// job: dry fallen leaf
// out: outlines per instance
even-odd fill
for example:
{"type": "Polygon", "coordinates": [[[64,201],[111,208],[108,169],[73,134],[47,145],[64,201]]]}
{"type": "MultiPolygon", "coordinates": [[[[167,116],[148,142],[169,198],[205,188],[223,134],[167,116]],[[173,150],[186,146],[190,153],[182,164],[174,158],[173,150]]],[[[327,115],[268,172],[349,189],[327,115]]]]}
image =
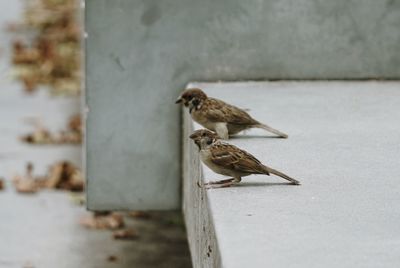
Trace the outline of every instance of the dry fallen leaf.
{"type": "Polygon", "coordinates": [[[137,233],[134,229],[130,228],[129,229],[117,230],[113,232],[113,235],[114,239],[121,240],[133,240],[138,238],[138,234],[137,233]]]}
{"type": "Polygon", "coordinates": [[[30,162],[27,166],[26,175],[22,176],[14,176],[13,181],[15,187],[18,192],[25,193],[33,193],[42,188],[59,189],[77,192],[83,192],[85,185],[85,181],[82,174],[80,170],[71,163],[67,161],[62,161],[55,164],[50,167],[48,173],[44,176],[33,176],[33,166],[30,162]]]}
{"type": "Polygon", "coordinates": [[[82,122],[80,113],[75,115],[71,116],[68,123],[68,126],[71,131],[80,132],[82,132],[82,122]]]}
{"type": "Polygon", "coordinates": [[[117,256],[113,255],[109,255],[107,258],[108,261],[111,262],[116,262],[118,260],[117,256]]]}
{"type": "Polygon", "coordinates": [[[23,176],[16,175],[13,179],[13,183],[17,192],[22,193],[36,193],[38,189],[38,187],[33,177],[33,168],[34,168],[32,163],[27,163],[26,168],[26,174],[23,176]]]}
{"type": "Polygon", "coordinates": [[[47,177],[46,188],[54,188],[66,190],[77,191],[83,191],[84,187],[84,181],[83,177],[81,173],[74,165],[67,161],[57,163],[50,167],[49,172],[47,177]]]}
{"type": "Polygon", "coordinates": [[[27,143],[38,144],[47,144],[54,143],[54,139],[48,130],[43,128],[37,128],[34,132],[21,137],[21,140],[27,142],[27,143]]]}
{"type": "Polygon", "coordinates": [[[147,219],[151,218],[151,214],[147,212],[143,211],[132,211],[127,214],[131,217],[132,217],[136,218],[147,219]]]}
{"type": "Polygon", "coordinates": [[[123,227],[124,225],[124,220],[122,215],[118,213],[109,213],[106,215],[98,215],[94,214],[88,215],[81,218],[80,223],[81,225],[91,229],[118,229],[123,227]]]}
{"type": "Polygon", "coordinates": [[[82,126],[81,117],[79,113],[70,117],[67,123],[67,129],[59,132],[58,134],[52,133],[46,128],[45,128],[40,120],[36,118],[27,120],[31,124],[34,126],[34,131],[21,137],[22,141],[33,144],[82,144],[82,126]]]}
{"type": "Polygon", "coordinates": [[[16,23],[9,24],[9,30],[16,32],[29,32],[32,37],[27,41],[19,40],[15,40],[13,44],[13,53],[12,62],[16,69],[16,78],[23,83],[27,92],[33,92],[41,85],[50,86],[51,92],[55,94],[78,95],[80,91],[81,77],[81,48],[80,43],[81,29],[78,18],[79,1],[73,0],[64,0],[60,1],[46,0],[31,0],[29,1],[24,1],[23,21],[16,23]],[[25,69],[24,72],[19,72],[22,65],[25,69]]]}
{"type": "Polygon", "coordinates": [[[28,194],[32,194],[37,192],[38,188],[34,180],[29,178],[23,177],[16,175],[13,180],[14,181],[15,191],[16,189],[18,193],[28,194]]]}

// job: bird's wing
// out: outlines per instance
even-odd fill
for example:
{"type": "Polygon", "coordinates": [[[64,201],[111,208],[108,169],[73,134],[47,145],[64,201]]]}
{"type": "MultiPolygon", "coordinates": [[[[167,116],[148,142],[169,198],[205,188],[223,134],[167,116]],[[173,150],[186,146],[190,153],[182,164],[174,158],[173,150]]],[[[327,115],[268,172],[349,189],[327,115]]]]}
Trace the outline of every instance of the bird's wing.
{"type": "Polygon", "coordinates": [[[204,110],[204,116],[209,120],[215,122],[225,122],[233,124],[244,125],[250,125],[259,124],[259,122],[251,117],[247,112],[235,106],[226,103],[222,101],[217,99],[209,98],[207,101],[207,105],[204,110]]]}
{"type": "Polygon", "coordinates": [[[211,154],[211,161],[215,164],[220,166],[224,168],[231,169],[239,172],[257,174],[268,174],[268,171],[262,163],[251,154],[233,145],[220,143],[214,145],[210,148],[211,154]]]}

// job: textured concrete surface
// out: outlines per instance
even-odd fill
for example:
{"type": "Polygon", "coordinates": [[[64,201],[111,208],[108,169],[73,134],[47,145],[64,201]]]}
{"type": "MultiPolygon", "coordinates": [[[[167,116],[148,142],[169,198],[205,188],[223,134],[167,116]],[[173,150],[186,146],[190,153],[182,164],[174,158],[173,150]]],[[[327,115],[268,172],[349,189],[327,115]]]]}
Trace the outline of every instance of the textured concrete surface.
{"type": "MultiPolygon", "coordinates": [[[[201,267],[201,261],[207,263],[220,259],[222,267],[396,267],[400,265],[400,235],[399,231],[400,213],[399,141],[400,97],[399,82],[280,82],[220,84],[193,84],[205,89],[209,95],[223,99],[240,107],[248,108],[254,117],[289,134],[289,140],[266,138],[263,130],[252,130],[229,141],[252,153],[264,163],[297,178],[302,182],[302,186],[289,186],[279,177],[257,176],[246,177],[238,187],[208,190],[205,194],[195,185],[198,179],[213,180],[223,178],[203,166],[199,169],[197,157],[185,157],[184,196],[187,222],[197,221],[197,230],[213,230],[216,236],[207,238],[208,243],[219,246],[208,256],[204,248],[199,252],[195,247],[203,247],[201,233],[188,230],[191,250],[198,262],[194,267],[201,267]],[[202,203],[208,204],[208,212],[197,205],[202,203]],[[198,209],[192,213],[187,213],[192,206],[198,209]],[[198,221],[209,214],[209,220],[198,221]]],[[[185,148],[185,154],[196,148],[190,143],[185,148]]],[[[187,128],[191,121],[185,119],[187,128]]]]}
{"type": "Polygon", "coordinates": [[[88,230],[78,224],[79,218],[87,214],[83,207],[76,206],[68,193],[54,192],[42,192],[34,196],[17,195],[9,184],[6,192],[0,192],[0,214],[2,218],[0,222],[0,268],[12,268],[31,267],[52,268],[56,267],[63,268],[130,268],[134,267],[187,268],[191,267],[191,261],[187,243],[186,235],[182,228],[180,212],[153,213],[152,219],[125,219],[126,227],[136,229],[140,238],[132,241],[117,241],[112,238],[112,232],[100,230],[88,230]],[[108,261],[108,256],[116,256],[117,260],[113,262],[108,261]]]}
{"type": "Polygon", "coordinates": [[[164,1],[114,0],[86,0],[87,60],[88,147],[89,207],[93,209],[118,208],[166,209],[179,207],[180,163],[179,155],[180,125],[178,114],[179,108],[172,103],[188,81],[250,80],[261,79],[300,79],[400,78],[400,56],[398,52],[400,16],[400,1],[353,0],[323,1],[319,0],[245,1],[236,0],[198,1],[168,0],[164,1]]]}
{"type": "Polygon", "coordinates": [[[221,260],[219,250],[215,236],[216,236],[209,203],[208,198],[205,191],[200,191],[197,185],[201,184],[203,176],[203,168],[199,159],[197,147],[193,146],[187,137],[192,133],[194,128],[187,111],[183,115],[184,119],[183,140],[183,179],[182,183],[183,193],[183,211],[186,227],[188,240],[191,254],[193,267],[208,267],[210,268],[221,267],[221,260]]]}
{"type": "Polygon", "coordinates": [[[174,267],[185,268],[191,266],[186,237],[180,221],[181,217],[180,212],[154,213],[152,218],[147,220],[137,219],[126,219],[127,226],[135,228],[141,237],[134,241],[114,241],[110,231],[87,230],[78,224],[80,217],[87,214],[84,207],[75,205],[69,193],[44,191],[32,196],[17,194],[9,180],[16,173],[22,173],[27,161],[33,161],[36,174],[43,174],[49,165],[58,160],[68,159],[77,165],[81,164],[81,147],[68,145],[62,146],[31,146],[19,142],[18,136],[32,131],[32,127],[24,123],[23,117],[41,117],[44,124],[54,131],[65,129],[65,123],[69,115],[79,111],[79,100],[75,98],[50,98],[44,89],[33,96],[27,96],[23,93],[21,84],[12,81],[10,77],[9,52],[11,36],[3,31],[7,22],[14,21],[19,18],[21,10],[21,1],[0,0],[0,152],[0,178],[6,178],[6,189],[0,192],[0,268],[71,268],[162,267],[167,268],[174,267]],[[117,257],[117,262],[106,261],[111,254],[117,257]]]}

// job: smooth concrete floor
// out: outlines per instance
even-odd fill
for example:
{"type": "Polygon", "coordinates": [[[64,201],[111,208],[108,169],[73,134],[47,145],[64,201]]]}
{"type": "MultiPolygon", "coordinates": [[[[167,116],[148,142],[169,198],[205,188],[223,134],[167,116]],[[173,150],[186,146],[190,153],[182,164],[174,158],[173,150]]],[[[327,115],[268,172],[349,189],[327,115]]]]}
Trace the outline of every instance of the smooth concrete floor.
{"type": "MultiPolygon", "coordinates": [[[[255,175],[246,177],[235,187],[207,190],[207,199],[223,267],[308,267],[400,267],[400,81],[325,81],[225,83],[195,83],[189,86],[203,88],[209,96],[222,99],[239,107],[250,109],[249,113],[256,119],[289,134],[289,139],[278,139],[260,129],[249,130],[234,137],[228,141],[253,154],[262,162],[301,181],[302,186],[287,185],[286,181],[276,176],[255,175]]],[[[227,178],[213,172],[204,165],[204,180],[211,181],[227,178]]]]}
{"type": "MultiPolygon", "coordinates": [[[[63,192],[44,191],[33,195],[24,195],[16,193],[11,184],[10,180],[15,173],[23,173],[26,162],[33,161],[35,168],[35,174],[43,174],[49,165],[59,160],[68,159],[80,167],[81,159],[81,147],[68,145],[56,146],[34,146],[21,143],[17,137],[32,130],[32,126],[26,124],[23,118],[34,117],[42,118],[44,124],[54,131],[64,128],[67,118],[78,111],[80,104],[78,98],[50,98],[43,89],[33,96],[26,96],[23,92],[20,84],[10,79],[9,53],[10,35],[1,30],[0,38],[0,176],[6,179],[6,189],[0,192],[0,268],[19,268],[24,267],[47,268],[97,268],[120,267],[192,267],[180,212],[153,213],[152,219],[127,219],[127,225],[136,228],[140,237],[134,241],[114,241],[111,231],[89,230],[79,225],[80,217],[87,214],[85,208],[74,203],[74,199],[69,193],[63,192]],[[117,262],[110,262],[106,259],[111,255],[117,256],[117,262]]],[[[4,29],[6,22],[16,20],[21,12],[20,1],[0,0],[0,27],[4,29]]]]}
{"type": "Polygon", "coordinates": [[[31,267],[40,268],[107,268],[116,267],[120,268],[143,267],[150,267],[181,268],[192,267],[180,212],[167,212],[151,213],[152,219],[141,219],[125,218],[126,225],[138,231],[139,239],[131,241],[117,241],[112,238],[112,232],[107,230],[90,230],[79,225],[79,218],[87,214],[84,208],[76,205],[70,195],[64,192],[41,192],[32,196],[18,194],[9,186],[6,192],[0,192],[0,268],[13,268],[31,267]],[[117,261],[113,262],[108,261],[108,256],[116,256],[117,261]]]}

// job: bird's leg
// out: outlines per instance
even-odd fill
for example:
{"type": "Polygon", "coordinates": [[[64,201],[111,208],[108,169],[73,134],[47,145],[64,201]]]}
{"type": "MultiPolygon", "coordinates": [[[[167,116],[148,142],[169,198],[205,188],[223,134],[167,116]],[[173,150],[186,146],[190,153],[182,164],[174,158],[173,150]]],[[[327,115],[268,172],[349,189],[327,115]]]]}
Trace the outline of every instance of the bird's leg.
{"type": "Polygon", "coordinates": [[[206,186],[213,185],[218,185],[222,184],[229,183],[235,180],[234,178],[230,178],[232,179],[228,179],[217,181],[211,181],[203,184],[203,185],[199,182],[201,181],[197,181],[197,185],[199,188],[203,188],[204,186],[208,187],[206,186]]]}
{"type": "Polygon", "coordinates": [[[208,189],[213,189],[218,188],[229,187],[240,182],[241,180],[241,178],[233,178],[228,180],[218,181],[213,183],[209,183],[205,185],[205,188],[208,189]]]}
{"type": "Polygon", "coordinates": [[[203,184],[206,185],[211,185],[218,184],[222,184],[234,181],[235,180],[234,178],[230,178],[230,179],[221,180],[217,181],[211,181],[203,184]]]}
{"type": "Polygon", "coordinates": [[[229,139],[229,134],[228,130],[227,123],[221,122],[215,124],[215,131],[218,135],[221,138],[227,140],[229,139]]]}

